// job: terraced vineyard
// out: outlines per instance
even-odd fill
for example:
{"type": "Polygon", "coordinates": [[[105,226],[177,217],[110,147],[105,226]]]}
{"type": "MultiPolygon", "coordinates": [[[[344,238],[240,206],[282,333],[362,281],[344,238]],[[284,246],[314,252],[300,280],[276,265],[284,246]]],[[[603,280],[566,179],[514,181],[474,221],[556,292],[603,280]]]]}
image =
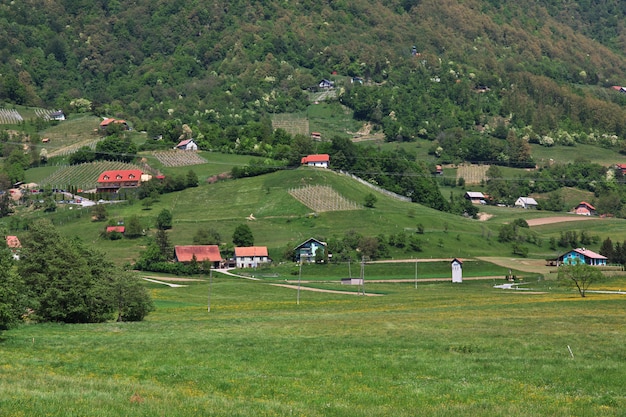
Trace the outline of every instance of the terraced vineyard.
{"type": "Polygon", "coordinates": [[[207,163],[207,160],[203,158],[195,152],[191,151],[171,150],[165,151],[156,151],[152,153],[158,161],[167,167],[175,167],[195,165],[207,163]]]}
{"type": "Polygon", "coordinates": [[[49,151],[48,158],[59,156],[66,156],[71,154],[75,152],[82,147],[87,147],[93,150],[97,149],[96,148],[96,144],[104,139],[104,137],[98,137],[100,138],[84,140],[79,142],[74,143],[68,146],[64,146],[50,152],[49,151]]]}
{"type": "Polygon", "coordinates": [[[302,203],[316,212],[338,211],[349,210],[355,210],[363,208],[360,205],[347,199],[337,192],[330,186],[308,186],[289,190],[289,194],[291,195],[302,203]]]}
{"type": "Polygon", "coordinates": [[[111,170],[142,169],[136,165],[122,162],[110,161],[100,161],[64,167],[61,168],[45,179],[39,184],[42,186],[50,186],[53,188],[66,188],[71,185],[81,189],[87,190],[96,188],[99,175],[104,171],[111,170]]]}
{"type": "Polygon", "coordinates": [[[19,123],[24,120],[23,118],[17,110],[9,109],[0,109],[0,124],[15,124],[19,123]]]}

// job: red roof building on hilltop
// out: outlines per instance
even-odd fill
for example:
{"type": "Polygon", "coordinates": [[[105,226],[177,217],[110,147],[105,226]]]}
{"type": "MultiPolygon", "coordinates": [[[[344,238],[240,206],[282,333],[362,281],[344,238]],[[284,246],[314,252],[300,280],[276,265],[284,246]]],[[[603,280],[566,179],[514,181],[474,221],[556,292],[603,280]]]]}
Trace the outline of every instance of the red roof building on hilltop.
{"type": "Polygon", "coordinates": [[[17,236],[6,236],[6,241],[7,247],[14,249],[22,247],[20,242],[17,236]]]}
{"type": "Polygon", "coordinates": [[[97,188],[97,192],[116,192],[121,188],[130,188],[139,186],[141,182],[142,170],[112,170],[110,171],[105,171],[101,173],[97,181],[98,185],[97,188]]]}
{"type": "Polygon", "coordinates": [[[114,123],[114,124],[118,124],[122,125],[123,129],[126,130],[128,129],[128,125],[126,121],[125,120],[110,118],[105,118],[99,125],[100,129],[104,130],[105,129],[110,125],[114,123]]]}
{"type": "Polygon", "coordinates": [[[329,164],[330,158],[328,154],[314,154],[301,158],[301,164],[304,165],[316,167],[320,167],[327,168],[329,164]]]}

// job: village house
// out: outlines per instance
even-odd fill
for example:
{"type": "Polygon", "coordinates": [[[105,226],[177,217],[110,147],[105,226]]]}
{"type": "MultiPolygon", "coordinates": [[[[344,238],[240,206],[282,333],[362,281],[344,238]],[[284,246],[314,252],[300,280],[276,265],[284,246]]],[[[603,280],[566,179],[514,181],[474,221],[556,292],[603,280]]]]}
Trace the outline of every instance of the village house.
{"type": "Polygon", "coordinates": [[[312,154],[314,155],[309,155],[301,159],[301,164],[306,166],[315,167],[328,168],[329,164],[330,158],[328,154],[312,154]]]}
{"type": "Polygon", "coordinates": [[[470,200],[472,204],[486,204],[485,195],[481,192],[475,192],[469,191],[464,194],[464,198],[470,200]]]}
{"type": "Polygon", "coordinates": [[[19,258],[19,252],[22,247],[21,243],[17,236],[8,235],[10,236],[6,236],[6,243],[7,247],[11,250],[13,258],[16,260],[20,259],[19,258]]]}
{"type": "Polygon", "coordinates": [[[318,87],[321,88],[326,89],[330,89],[334,87],[334,82],[331,81],[327,79],[324,79],[319,82],[318,87]]]}
{"type": "Polygon", "coordinates": [[[64,113],[62,110],[58,110],[56,111],[52,111],[48,116],[50,120],[58,121],[62,121],[66,120],[66,118],[64,113]]]}
{"type": "Polygon", "coordinates": [[[110,171],[104,171],[99,177],[97,181],[97,192],[116,192],[123,188],[130,188],[137,187],[141,184],[142,170],[112,170],[110,171]]]}
{"type": "MultiPolygon", "coordinates": [[[[315,262],[316,254],[318,250],[326,250],[327,244],[314,238],[310,238],[299,245],[294,248],[295,255],[295,259],[297,263],[303,262],[310,263],[315,262]]],[[[330,254],[326,254],[329,258],[333,255],[330,254]]]]}
{"type": "Polygon", "coordinates": [[[569,251],[559,256],[556,260],[556,265],[568,265],[585,264],[593,266],[606,266],[607,262],[607,258],[604,256],[587,249],[583,248],[577,248],[569,251]]]}
{"type": "Polygon", "coordinates": [[[192,262],[195,256],[196,262],[210,262],[214,268],[219,268],[223,262],[218,245],[180,245],[175,247],[175,258],[177,262],[187,263],[192,262]]]}
{"type": "Polygon", "coordinates": [[[519,197],[516,201],[514,205],[516,206],[514,207],[518,207],[526,209],[533,208],[537,208],[538,203],[537,202],[534,198],[528,197],[519,197]]]}
{"type": "Polygon", "coordinates": [[[117,233],[124,234],[125,232],[125,226],[107,226],[105,230],[107,234],[115,232],[117,233]]]}
{"type": "Polygon", "coordinates": [[[253,246],[251,247],[235,247],[234,251],[235,253],[235,262],[237,268],[255,268],[263,264],[271,262],[271,260],[268,255],[267,247],[263,246],[253,246]]]}
{"type": "Polygon", "coordinates": [[[176,145],[174,149],[176,149],[186,151],[195,151],[199,150],[197,145],[193,139],[187,139],[181,141],[176,145]]]}
{"type": "Polygon", "coordinates": [[[99,126],[100,130],[106,130],[109,125],[113,124],[117,124],[121,125],[123,130],[129,130],[129,126],[125,120],[110,118],[105,118],[100,124],[99,126]]]}
{"type": "Polygon", "coordinates": [[[575,214],[582,215],[590,216],[596,214],[596,210],[595,207],[588,203],[584,201],[580,203],[573,210],[575,214]]]}

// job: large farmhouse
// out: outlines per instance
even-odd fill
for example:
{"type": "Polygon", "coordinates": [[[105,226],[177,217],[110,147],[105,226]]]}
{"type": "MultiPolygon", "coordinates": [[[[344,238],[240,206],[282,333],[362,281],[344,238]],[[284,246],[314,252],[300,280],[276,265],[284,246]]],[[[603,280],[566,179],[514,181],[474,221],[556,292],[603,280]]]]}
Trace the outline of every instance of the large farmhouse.
{"type": "Polygon", "coordinates": [[[237,268],[255,268],[263,264],[268,263],[271,261],[268,255],[267,247],[263,246],[253,246],[251,247],[235,247],[235,260],[237,268]]]}
{"type": "Polygon", "coordinates": [[[116,192],[122,188],[133,188],[140,185],[142,178],[142,170],[112,170],[110,171],[104,171],[99,177],[97,181],[98,185],[97,188],[97,192],[116,192]]]}
{"type": "Polygon", "coordinates": [[[185,263],[192,262],[195,256],[196,262],[210,262],[214,268],[219,267],[222,262],[222,257],[220,253],[218,245],[181,245],[179,246],[175,246],[175,253],[176,261],[185,263]]]}

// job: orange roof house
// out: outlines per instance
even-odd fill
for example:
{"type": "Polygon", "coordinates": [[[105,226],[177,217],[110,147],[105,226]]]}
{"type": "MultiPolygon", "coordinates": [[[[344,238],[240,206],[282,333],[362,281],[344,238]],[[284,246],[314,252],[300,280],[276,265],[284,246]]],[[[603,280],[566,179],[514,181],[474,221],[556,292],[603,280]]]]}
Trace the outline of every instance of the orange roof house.
{"type": "Polygon", "coordinates": [[[327,168],[329,164],[330,158],[328,154],[314,154],[301,158],[301,164],[304,165],[316,167],[320,167],[327,168]]]}
{"type": "Polygon", "coordinates": [[[217,267],[222,261],[222,257],[220,253],[218,245],[181,245],[179,246],[175,246],[175,256],[177,262],[191,262],[195,255],[196,262],[202,262],[207,261],[212,263],[217,267]]]}
{"type": "Polygon", "coordinates": [[[106,233],[110,233],[115,232],[123,234],[125,231],[125,226],[108,226],[106,229],[106,233]]]}
{"type": "Polygon", "coordinates": [[[268,255],[267,247],[263,246],[254,246],[250,247],[235,247],[235,261],[238,268],[246,268],[257,267],[259,264],[271,262],[271,260],[268,255]]]}
{"type": "Polygon", "coordinates": [[[17,236],[6,236],[6,241],[7,247],[14,249],[21,248],[21,243],[18,238],[17,236]]]}
{"type": "Polygon", "coordinates": [[[98,184],[97,189],[98,192],[115,192],[122,188],[130,188],[139,186],[141,181],[142,171],[140,170],[112,170],[108,171],[101,173],[97,181],[98,184]]]}
{"type": "Polygon", "coordinates": [[[584,201],[580,203],[579,203],[577,207],[574,208],[574,210],[575,214],[582,215],[590,216],[596,214],[596,210],[595,207],[588,203],[584,201]]]}
{"type": "Polygon", "coordinates": [[[109,125],[114,124],[118,124],[122,125],[125,130],[128,129],[128,125],[126,121],[125,120],[110,118],[105,118],[99,125],[100,129],[105,130],[109,125]]]}

